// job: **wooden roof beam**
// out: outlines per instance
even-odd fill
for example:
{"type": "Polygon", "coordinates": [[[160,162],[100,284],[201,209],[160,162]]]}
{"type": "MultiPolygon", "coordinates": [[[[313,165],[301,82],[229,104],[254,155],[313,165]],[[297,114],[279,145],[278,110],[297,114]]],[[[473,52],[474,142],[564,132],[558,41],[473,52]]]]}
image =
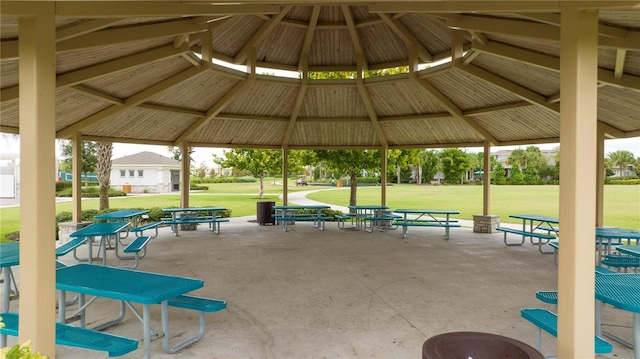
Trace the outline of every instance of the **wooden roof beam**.
{"type": "Polygon", "coordinates": [[[77,92],[111,104],[116,105],[123,105],[125,101],[113,96],[109,95],[88,87],[81,85],[76,85],[68,87],[77,92]]]}
{"type": "Polygon", "coordinates": [[[625,61],[626,55],[627,50],[622,49],[618,49],[616,53],[616,59],[614,73],[614,78],[619,79],[622,77],[624,70],[625,61]]]}
{"type": "Polygon", "coordinates": [[[308,77],[302,79],[302,83],[296,97],[285,133],[282,140],[282,144],[283,148],[288,147],[290,140],[292,134],[296,124],[298,118],[299,112],[305,97],[309,82],[308,77]]]}
{"type": "Polygon", "coordinates": [[[490,133],[470,116],[464,115],[463,111],[434,86],[426,80],[415,78],[412,80],[421,87],[431,97],[444,108],[454,117],[464,122],[486,140],[495,145],[500,142],[490,133]]]}
{"type": "Polygon", "coordinates": [[[475,65],[471,64],[465,66],[455,62],[454,67],[457,70],[465,72],[496,86],[512,93],[525,101],[542,107],[554,113],[559,114],[559,105],[555,103],[548,103],[547,98],[524,87],[512,82],[509,80],[494,74],[475,65]]]}
{"type": "Polygon", "coordinates": [[[265,22],[258,30],[245,45],[234,58],[234,63],[238,64],[242,63],[246,61],[252,46],[253,47],[257,47],[260,42],[265,38],[286,15],[290,10],[293,6],[286,6],[276,15],[271,18],[271,20],[265,22]]]}
{"type": "MultiPolygon", "coordinates": [[[[523,18],[559,27],[561,24],[560,19],[560,15],[555,13],[521,13],[516,15],[523,16],[523,18]]],[[[625,38],[628,32],[628,30],[616,27],[600,24],[599,27],[599,34],[603,36],[608,37],[625,38]]]]}
{"type": "MultiPolygon", "coordinates": [[[[535,12],[533,13],[561,12],[559,1],[480,1],[470,0],[464,1],[460,1],[426,1],[422,2],[412,1],[382,2],[374,3],[369,5],[369,11],[376,13],[401,13],[405,12],[448,13],[473,12],[480,13],[504,13],[535,12]]],[[[640,8],[638,1],[616,1],[601,0],[597,1],[582,1],[581,4],[586,9],[636,9],[640,8]]]]}
{"type": "Polygon", "coordinates": [[[425,62],[432,62],[432,55],[422,44],[415,36],[412,32],[407,29],[401,22],[384,13],[380,13],[379,15],[385,22],[405,43],[409,47],[416,47],[419,57],[425,62]]]}
{"type": "Polygon", "coordinates": [[[187,140],[189,136],[206,124],[215,117],[249,84],[254,81],[246,79],[239,82],[222,96],[206,113],[207,114],[197,120],[187,129],[180,134],[174,142],[175,146],[187,140]]]}
{"type": "Polygon", "coordinates": [[[191,19],[161,23],[131,26],[113,29],[108,29],[90,33],[58,42],[56,48],[57,53],[113,45],[128,42],[181,35],[207,31],[208,24],[194,24],[191,19]]]}
{"type": "Polygon", "coordinates": [[[168,89],[189,79],[205,71],[205,67],[199,68],[194,67],[181,72],[161,81],[126,99],[122,105],[113,105],[104,109],[57,132],[56,138],[69,138],[75,131],[79,132],[102,121],[120,113],[132,107],[139,105],[151,97],[161,93],[168,89]]]}
{"type": "Polygon", "coordinates": [[[356,84],[361,98],[366,109],[372,124],[376,133],[381,144],[384,148],[388,147],[388,141],[380,124],[378,120],[378,116],[374,105],[370,95],[365,85],[363,80],[364,70],[364,61],[363,56],[359,56],[357,64],[358,72],[357,70],[356,84]]]}
{"type": "Polygon", "coordinates": [[[345,20],[355,51],[356,56],[361,58],[362,62],[362,71],[366,71],[368,67],[367,63],[362,46],[362,43],[359,35],[356,29],[354,20],[353,15],[350,10],[348,5],[342,5],[341,7],[345,20]]]}
{"type": "MultiPolygon", "coordinates": [[[[279,11],[279,6],[271,4],[202,4],[198,5],[186,4],[181,1],[120,1],[116,7],[112,1],[58,1],[56,4],[56,15],[61,17],[76,18],[119,17],[137,17],[154,16],[161,17],[204,16],[229,15],[262,14],[277,14],[279,11]]],[[[1,2],[7,2],[7,0],[1,2]]]]}
{"type": "Polygon", "coordinates": [[[303,77],[306,77],[309,71],[308,66],[308,56],[312,42],[320,12],[321,8],[320,6],[315,6],[312,11],[311,16],[309,20],[309,25],[307,29],[301,50],[301,53],[298,65],[298,70],[303,72],[303,77]]]}
{"type": "MultiPolygon", "coordinates": [[[[522,37],[534,38],[559,42],[560,40],[560,28],[556,26],[540,23],[536,23],[519,20],[489,18],[474,16],[464,16],[459,20],[446,20],[447,26],[453,29],[461,29],[469,31],[475,31],[522,37]]],[[[601,34],[598,41],[598,46],[602,48],[607,48],[624,49],[636,51],[640,50],[640,32],[636,31],[628,31],[624,38],[617,37],[611,37],[609,33],[605,36],[601,34]]]]}
{"type": "MultiPolygon", "coordinates": [[[[534,66],[543,68],[558,72],[560,71],[560,59],[557,57],[515,47],[495,42],[491,42],[487,45],[483,45],[473,42],[473,50],[493,55],[499,57],[517,61],[534,66]]],[[[598,68],[598,81],[605,84],[635,91],[640,91],[640,76],[625,74],[617,79],[614,71],[598,68]]]]}

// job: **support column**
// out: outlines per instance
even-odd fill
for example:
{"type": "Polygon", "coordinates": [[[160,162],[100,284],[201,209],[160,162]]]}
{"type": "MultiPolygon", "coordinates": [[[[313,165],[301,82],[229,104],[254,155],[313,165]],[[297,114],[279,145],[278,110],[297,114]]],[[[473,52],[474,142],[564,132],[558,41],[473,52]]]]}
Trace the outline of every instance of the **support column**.
{"type": "Polygon", "coordinates": [[[81,174],[82,174],[81,168],[82,164],[82,146],[83,146],[81,137],[77,131],[75,131],[72,136],[72,222],[79,223],[82,221],[81,208],[81,204],[82,198],[81,194],[82,182],[81,174]]]}
{"type": "Polygon", "coordinates": [[[55,2],[37,3],[32,4],[36,16],[19,19],[19,108],[20,126],[21,180],[20,217],[24,219],[20,224],[20,287],[21,293],[19,315],[19,342],[32,341],[33,349],[55,359],[55,243],[52,239],[52,232],[55,227],[55,188],[48,179],[55,173],[55,92],[56,84],[55,61],[55,2]]]}
{"type": "Polygon", "coordinates": [[[557,357],[562,358],[594,358],[594,287],[595,283],[593,243],[590,239],[595,238],[595,230],[591,220],[595,215],[596,202],[593,194],[596,184],[595,144],[597,140],[597,71],[598,11],[581,11],[574,2],[561,2],[561,33],[560,78],[562,102],[560,116],[560,142],[561,150],[560,183],[560,219],[562,234],[562,249],[559,253],[558,285],[559,291],[557,357]]]}
{"type": "Polygon", "coordinates": [[[282,175],[283,191],[282,193],[283,205],[288,205],[288,151],[285,147],[282,150],[282,175]]]}
{"type": "Polygon", "coordinates": [[[490,155],[491,144],[488,140],[484,140],[483,166],[483,215],[488,216],[490,213],[490,188],[491,174],[491,153],[490,155]]]}
{"type": "Polygon", "coordinates": [[[387,176],[386,177],[387,170],[387,159],[388,149],[386,146],[382,148],[381,153],[381,205],[384,206],[386,205],[386,198],[387,176]]]}
{"type": "Polygon", "coordinates": [[[189,147],[187,141],[185,141],[180,144],[180,150],[182,155],[181,164],[182,165],[180,174],[181,180],[180,188],[181,196],[181,202],[180,206],[183,208],[189,208],[190,177],[190,154],[189,147]]]}
{"type": "Polygon", "coordinates": [[[606,175],[604,159],[605,155],[605,148],[604,144],[605,140],[605,131],[599,128],[597,136],[596,155],[596,207],[595,226],[600,227],[604,226],[604,184],[606,175]]]}
{"type": "Polygon", "coordinates": [[[474,229],[472,230],[476,233],[495,233],[500,224],[500,217],[497,215],[490,215],[490,203],[491,159],[490,148],[491,150],[491,143],[488,139],[484,141],[483,164],[483,215],[473,215],[474,229]]]}

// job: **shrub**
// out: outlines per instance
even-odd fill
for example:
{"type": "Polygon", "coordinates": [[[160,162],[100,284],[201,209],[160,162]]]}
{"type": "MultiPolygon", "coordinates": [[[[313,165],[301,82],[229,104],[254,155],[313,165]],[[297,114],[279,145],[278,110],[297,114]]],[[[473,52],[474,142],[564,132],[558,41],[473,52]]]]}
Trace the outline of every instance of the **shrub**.
{"type": "Polygon", "coordinates": [[[242,176],[244,177],[239,177],[237,182],[242,183],[248,183],[257,182],[257,180],[255,177],[251,176],[242,176]]]}
{"type": "Polygon", "coordinates": [[[619,185],[639,185],[640,183],[640,179],[606,179],[605,182],[606,184],[619,185]]]}
{"type": "Polygon", "coordinates": [[[190,186],[190,190],[206,190],[209,188],[206,186],[199,186],[193,183],[191,183],[190,186]]]}
{"type": "Polygon", "coordinates": [[[56,192],[59,192],[67,188],[71,188],[72,186],[72,182],[56,182],[56,192]]]}
{"type": "MultiPolygon", "coordinates": [[[[81,196],[84,198],[95,198],[99,197],[99,187],[88,187],[90,188],[83,187],[81,191],[81,196]]],[[[72,188],[68,187],[56,192],[56,197],[72,197],[72,188]]],[[[114,197],[127,196],[124,192],[113,188],[109,188],[108,193],[108,197],[114,197]]]]}

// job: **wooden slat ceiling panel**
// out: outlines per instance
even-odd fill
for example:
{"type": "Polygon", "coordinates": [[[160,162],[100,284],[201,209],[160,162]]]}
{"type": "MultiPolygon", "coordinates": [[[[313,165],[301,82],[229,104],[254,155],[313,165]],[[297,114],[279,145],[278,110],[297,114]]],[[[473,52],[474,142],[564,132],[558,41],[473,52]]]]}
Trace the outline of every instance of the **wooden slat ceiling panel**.
{"type": "Polygon", "coordinates": [[[272,84],[261,82],[257,82],[250,85],[241,92],[237,96],[229,105],[225,107],[224,112],[230,114],[247,115],[261,117],[276,117],[285,118],[290,116],[292,106],[296,99],[297,88],[293,86],[289,86],[278,84],[272,84]]]}
{"type": "Polygon", "coordinates": [[[236,120],[220,119],[214,119],[190,137],[190,142],[196,142],[205,141],[210,143],[236,145],[245,145],[249,144],[262,145],[280,145],[287,126],[286,122],[236,120]]]}
{"type": "Polygon", "coordinates": [[[359,93],[355,86],[324,86],[320,87],[314,86],[308,88],[303,102],[299,112],[299,118],[361,118],[368,117],[368,115],[359,93]]]}
{"type": "Polygon", "coordinates": [[[640,51],[626,51],[625,61],[624,72],[636,76],[640,76],[640,51]]]}
{"type": "Polygon", "coordinates": [[[318,23],[344,23],[345,21],[344,15],[342,10],[340,6],[323,6],[319,14],[318,23]]]}
{"type": "Polygon", "coordinates": [[[235,85],[237,84],[239,80],[211,71],[206,71],[182,83],[175,86],[169,90],[149,99],[148,103],[153,104],[205,112],[211,108],[219,99],[235,85]]]}
{"type": "Polygon", "coordinates": [[[314,34],[314,38],[309,53],[309,65],[333,66],[340,65],[356,65],[355,50],[348,29],[317,29],[314,34]]]}
{"type": "Polygon", "coordinates": [[[419,14],[413,14],[409,13],[399,18],[399,21],[405,25],[418,39],[425,48],[432,54],[438,54],[447,51],[451,48],[451,30],[444,26],[442,24],[439,20],[419,14]]]}
{"type": "Polygon", "coordinates": [[[640,31],[639,23],[640,25],[640,12],[636,11],[628,11],[623,10],[619,11],[599,11],[599,19],[601,23],[610,24],[632,28],[640,31]]]}
{"type": "Polygon", "coordinates": [[[520,62],[483,54],[477,57],[473,63],[478,66],[490,72],[544,96],[552,96],[558,94],[560,90],[560,82],[559,73],[549,70],[532,66],[520,62]]]}
{"type": "Polygon", "coordinates": [[[461,121],[453,118],[441,118],[437,119],[432,119],[408,121],[386,121],[381,123],[383,130],[386,134],[390,145],[417,145],[427,143],[435,144],[460,143],[473,143],[482,142],[483,138],[475,131],[461,121]]]}
{"type": "Polygon", "coordinates": [[[121,99],[125,99],[136,93],[137,93],[164,79],[182,71],[192,66],[191,64],[182,58],[174,58],[144,66],[139,66],[131,70],[85,82],[87,86],[121,99]]]}
{"type": "Polygon", "coordinates": [[[281,25],[277,25],[273,31],[268,34],[257,49],[256,53],[258,61],[270,63],[275,63],[289,65],[297,65],[299,61],[299,55],[301,51],[306,33],[306,29],[291,26],[281,25]]]}
{"type": "Polygon", "coordinates": [[[233,57],[238,53],[265,21],[265,20],[255,16],[234,16],[234,17],[214,29],[212,33],[213,49],[214,52],[233,57]]]}
{"type": "Polygon", "coordinates": [[[369,12],[368,6],[351,6],[349,7],[354,18],[355,22],[357,22],[370,19],[375,19],[379,18],[379,16],[373,13],[369,12]]]}
{"type": "Polygon", "coordinates": [[[91,127],[82,132],[89,136],[105,136],[117,138],[139,138],[145,140],[173,140],[183,131],[197,119],[193,116],[139,108],[131,108],[118,115],[91,127]]]}
{"type": "Polygon", "coordinates": [[[379,146],[380,142],[375,133],[373,126],[369,123],[300,123],[296,125],[291,137],[290,145],[333,146],[345,145],[348,146],[379,146]]]}
{"type": "Polygon", "coordinates": [[[19,127],[19,102],[16,98],[16,100],[9,101],[1,103],[0,108],[0,122],[3,126],[14,127],[16,128],[19,127]]]}
{"type": "Polygon", "coordinates": [[[552,55],[556,57],[560,56],[560,46],[558,41],[554,41],[530,38],[526,37],[520,37],[491,33],[493,34],[486,34],[489,40],[512,45],[545,54],[552,55]]]}
{"type": "Polygon", "coordinates": [[[286,16],[286,18],[291,20],[298,21],[307,22],[309,19],[312,13],[313,7],[309,6],[294,6],[286,16]]]}
{"type": "Polygon", "coordinates": [[[18,68],[19,70],[18,59],[14,60],[0,61],[0,88],[4,88],[18,84],[18,68]]]}
{"type": "Polygon", "coordinates": [[[0,39],[6,40],[9,39],[17,39],[18,35],[18,18],[4,16],[0,16],[0,39]]]}
{"type": "Polygon", "coordinates": [[[405,44],[387,24],[377,24],[370,26],[362,27],[357,30],[360,34],[363,49],[365,53],[368,64],[377,64],[404,60],[408,59],[408,50],[405,44]]]}
{"type": "Polygon", "coordinates": [[[604,49],[600,48],[598,52],[598,67],[610,70],[614,70],[616,61],[616,50],[612,49],[604,49]]]}
{"type": "Polygon", "coordinates": [[[598,119],[610,124],[615,127],[625,131],[635,130],[640,128],[640,96],[640,92],[631,91],[609,86],[603,86],[598,89],[598,119]]]}
{"type": "Polygon", "coordinates": [[[141,41],[129,42],[96,48],[58,53],[56,57],[56,72],[60,74],[77,69],[96,64],[106,62],[110,60],[145,51],[153,48],[172,43],[174,37],[167,37],[141,41]]]}
{"type": "Polygon", "coordinates": [[[502,111],[489,114],[474,116],[475,120],[492,134],[500,141],[513,141],[529,139],[538,139],[555,138],[559,137],[560,126],[559,115],[533,106],[526,107],[502,111]]]}
{"type": "Polygon", "coordinates": [[[479,81],[474,77],[468,74],[457,71],[450,71],[430,77],[427,81],[437,88],[441,92],[459,108],[464,111],[468,111],[491,106],[497,106],[518,102],[521,100],[511,93],[483,81],[479,81]]]}
{"type": "Polygon", "coordinates": [[[429,96],[425,96],[424,93],[414,81],[406,80],[373,85],[367,87],[374,103],[378,116],[383,117],[406,116],[422,114],[429,114],[447,112],[444,108],[434,101],[429,96]]]}
{"type": "Polygon", "coordinates": [[[68,88],[60,88],[56,90],[56,130],[60,130],[101,110],[110,106],[111,104],[85,95],[68,88]]]}

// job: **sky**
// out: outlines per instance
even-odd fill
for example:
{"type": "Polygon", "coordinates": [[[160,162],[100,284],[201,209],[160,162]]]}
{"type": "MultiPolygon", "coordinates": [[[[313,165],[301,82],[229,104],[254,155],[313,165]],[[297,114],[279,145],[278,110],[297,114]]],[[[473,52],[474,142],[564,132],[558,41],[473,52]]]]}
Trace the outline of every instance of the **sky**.
{"type": "MultiPolygon", "coordinates": [[[[146,151],[154,152],[167,157],[171,157],[172,155],[167,146],[159,146],[130,144],[114,143],[113,158],[114,159],[146,151]]],[[[605,141],[605,153],[614,152],[618,150],[626,150],[632,152],[635,157],[640,157],[640,137],[626,139],[611,139],[605,141]]],[[[218,148],[206,148],[198,147],[192,155],[193,161],[192,165],[199,166],[204,162],[207,167],[212,168],[217,168],[213,161],[213,153],[221,157],[224,149],[218,148]]],[[[20,154],[19,140],[13,136],[8,136],[3,134],[0,140],[0,154],[20,154]]],[[[492,147],[492,152],[506,149],[527,148],[526,144],[521,146],[508,146],[492,147]]],[[[558,146],[558,142],[549,144],[541,144],[535,145],[541,149],[552,149],[558,146]]],[[[483,148],[468,148],[467,150],[471,152],[482,152],[483,148]]],[[[58,145],[57,152],[61,151],[58,145]]]]}

